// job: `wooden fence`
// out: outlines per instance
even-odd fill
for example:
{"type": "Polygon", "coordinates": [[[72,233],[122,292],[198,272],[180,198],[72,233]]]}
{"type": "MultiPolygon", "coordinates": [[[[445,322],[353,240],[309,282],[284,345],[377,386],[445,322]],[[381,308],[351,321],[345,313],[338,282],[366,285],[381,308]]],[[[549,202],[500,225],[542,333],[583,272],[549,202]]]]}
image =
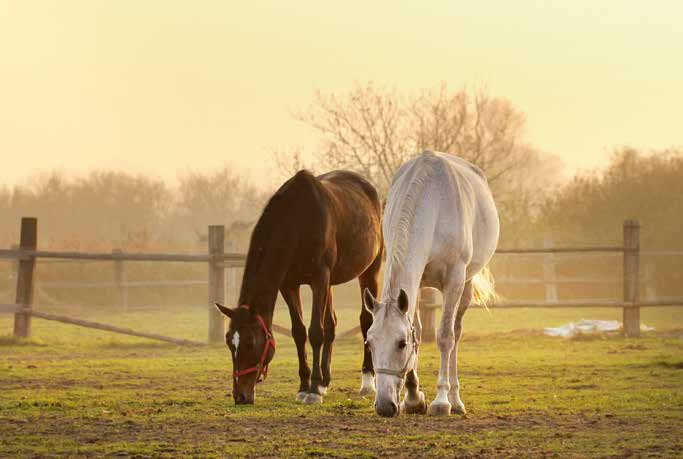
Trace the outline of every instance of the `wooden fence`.
{"type": "MultiPolygon", "coordinates": [[[[37,218],[23,218],[21,222],[20,243],[18,248],[10,250],[0,250],[0,258],[9,258],[18,260],[16,287],[16,299],[14,304],[0,304],[0,312],[14,313],[14,336],[25,338],[31,336],[31,322],[33,317],[119,333],[185,345],[190,344],[205,344],[182,339],[159,335],[65,316],[46,313],[33,309],[35,263],[37,259],[46,259],[111,261],[115,263],[115,284],[120,290],[125,300],[128,285],[123,268],[123,262],[161,262],[206,263],[209,269],[208,290],[208,343],[221,343],[224,339],[224,316],[213,306],[213,302],[225,302],[225,269],[243,265],[245,258],[244,254],[224,253],[224,226],[210,226],[208,250],[207,254],[130,253],[115,251],[108,253],[93,253],[50,251],[42,251],[37,249],[38,231],[37,218]]],[[[101,286],[111,286],[108,282],[101,286]]]]}
{"type": "MultiPolygon", "coordinates": [[[[224,317],[213,306],[214,301],[225,303],[226,278],[232,288],[236,286],[235,268],[244,266],[245,254],[225,252],[224,226],[209,226],[208,251],[204,254],[132,253],[115,250],[110,253],[95,253],[42,251],[37,249],[38,227],[36,218],[22,218],[19,247],[9,250],[0,250],[0,258],[17,259],[16,299],[14,304],[0,304],[0,313],[14,313],[14,336],[27,338],[31,333],[31,321],[33,317],[184,345],[201,343],[165,336],[39,311],[33,308],[35,262],[42,259],[113,261],[115,268],[113,282],[92,283],[88,284],[63,282],[44,283],[43,286],[87,288],[116,287],[123,310],[128,308],[128,288],[143,286],[182,285],[208,285],[208,343],[221,343],[224,338],[224,317]],[[155,262],[206,263],[209,269],[208,280],[131,282],[127,280],[124,262],[143,262],[155,262]]],[[[646,288],[646,301],[639,301],[639,283],[640,258],[639,225],[637,221],[627,220],[623,227],[624,241],[622,246],[582,247],[553,247],[548,243],[540,249],[498,249],[497,254],[544,255],[543,279],[500,278],[497,283],[542,283],[545,287],[545,302],[527,301],[501,302],[489,307],[496,308],[618,307],[623,310],[624,333],[630,337],[640,336],[640,307],[683,305],[683,298],[657,298],[654,290],[646,288]],[[597,253],[623,255],[623,275],[621,279],[557,278],[555,266],[555,254],[573,254],[597,253]],[[564,283],[613,283],[623,281],[623,295],[621,300],[603,300],[563,301],[558,298],[557,285],[564,283]]],[[[435,335],[435,310],[438,306],[432,289],[423,289],[420,301],[420,313],[423,326],[423,340],[432,341],[435,335]]],[[[273,324],[273,331],[290,336],[289,328],[273,324]]],[[[360,333],[360,326],[339,334],[342,338],[360,333]]],[[[646,287],[654,274],[653,267],[648,267],[645,278],[646,287]]]]}
{"type": "MultiPolygon", "coordinates": [[[[543,255],[543,278],[516,278],[504,277],[495,279],[497,284],[542,284],[545,288],[545,302],[522,300],[511,302],[499,302],[489,307],[493,309],[506,308],[551,308],[566,307],[575,308],[614,307],[623,309],[623,326],[626,336],[635,337],[640,336],[640,307],[678,306],[683,305],[683,297],[658,297],[656,291],[656,266],[653,262],[646,265],[645,275],[640,277],[641,256],[639,223],[635,220],[626,220],[623,225],[623,246],[597,246],[565,248],[553,247],[550,242],[546,241],[543,248],[533,249],[498,249],[496,254],[543,255]],[[623,256],[623,273],[621,279],[616,278],[558,277],[556,273],[556,254],[573,254],[580,256],[587,253],[597,253],[623,256]],[[581,300],[562,300],[558,298],[557,286],[561,284],[612,284],[620,282],[623,284],[622,300],[587,299],[581,300]],[[645,285],[645,301],[640,300],[640,283],[645,285]]],[[[421,293],[420,316],[423,327],[423,339],[427,341],[433,340],[435,335],[435,309],[441,306],[436,302],[434,289],[424,289],[421,293]]],[[[683,256],[683,252],[662,251],[644,253],[651,256],[683,256]]]]}

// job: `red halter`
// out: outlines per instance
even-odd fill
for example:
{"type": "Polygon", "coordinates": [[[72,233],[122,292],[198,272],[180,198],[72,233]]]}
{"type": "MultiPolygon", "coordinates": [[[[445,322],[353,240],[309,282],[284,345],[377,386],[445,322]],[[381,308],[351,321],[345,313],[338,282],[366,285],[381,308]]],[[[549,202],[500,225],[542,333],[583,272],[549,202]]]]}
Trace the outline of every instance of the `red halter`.
{"type": "MultiPolygon", "coordinates": [[[[257,372],[257,382],[262,381],[261,376],[265,379],[267,375],[268,365],[264,365],[268,350],[270,345],[275,351],[275,341],[271,333],[268,329],[263,319],[259,314],[255,314],[266,337],[266,342],[258,363],[256,366],[233,372],[233,377],[236,383],[238,377],[255,372],[257,372]]],[[[241,305],[240,308],[249,309],[249,305],[241,305]]]]}

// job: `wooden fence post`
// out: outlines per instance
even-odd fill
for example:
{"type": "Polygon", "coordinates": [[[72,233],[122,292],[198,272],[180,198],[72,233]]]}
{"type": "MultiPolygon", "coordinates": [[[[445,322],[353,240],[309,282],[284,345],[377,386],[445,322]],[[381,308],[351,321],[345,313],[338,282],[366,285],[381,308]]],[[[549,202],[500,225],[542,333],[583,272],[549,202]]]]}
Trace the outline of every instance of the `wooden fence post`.
{"type": "MultiPolygon", "coordinates": [[[[549,253],[544,256],[543,267],[543,271],[545,290],[545,301],[551,303],[557,303],[558,299],[556,279],[556,265],[555,254],[549,253]]],[[[553,248],[553,243],[551,239],[546,237],[544,240],[544,248],[553,248]]]]}
{"type": "MultiPolygon", "coordinates": [[[[119,304],[123,313],[128,312],[128,295],[127,278],[124,266],[124,261],[120,259],[114,260],[115,276],[115,282],[118,293],[119,300],[119,304]]],[[[111,251],[114,255],[123,253],[121,249],[115,249],[111,251]]]]}
{"type": "MultiPolygon", "coordinates": [[[[31,333],[31,317],[33,298],[33,282],[35,263],[35,257],[31,256],[26,259],[19,260],[19,264],[17,276],[16,298],[15,303],[23,306],[22,311],[16,312],[14,318],[14,336],[20,338],[28,338],[31,333]]],[[[20,244],[20,249],[25,250],[37,250],[37,219],[24,217],[21,221],[20,244]]]]}
{"type": "Polygon", "coordinates": [[[209,343],[221,343],[224,339],[224,318],[222,313],[215,307],[214,302],[225,304],[225,286],[224,261],[216,257],[224,254],[225,242],[225,234],[223,225],[213,225],[209,227],[208,237],[209,267],[209,290],[208,295],[209,299],[208,312],[208,339],[209,343]]]}
{"type": "Polygon", "coordinates": [[[420,319],[422,327],[421,338],[421,342],[433,342],[436,338],[436,299],[435,290],[430,288],[424,288],[420,290],[419,300],[420,304],[419,309],[420,319]]]}
{"type": "MultiPolygon", "coordinates": [[[[623,226],[624,253],[623,258],[623,299],[625,303],[633,303],[638,301],[639,295],[639,258],[640,253],[639,228],[639,222],[636,220],[625,220],[623,226]]],[[[626,337],[636,337],[640,336],[640,308],[636,307],[623,307],[623,326],[626,337]]]]}

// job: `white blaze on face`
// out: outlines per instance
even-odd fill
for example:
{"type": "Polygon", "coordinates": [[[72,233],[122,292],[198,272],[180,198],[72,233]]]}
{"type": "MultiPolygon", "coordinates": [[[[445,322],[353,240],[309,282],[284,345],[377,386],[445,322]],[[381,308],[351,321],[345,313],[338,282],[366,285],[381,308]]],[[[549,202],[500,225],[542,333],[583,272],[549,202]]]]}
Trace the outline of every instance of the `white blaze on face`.
{"type": "Polygon", "coordinates": [[[237,354],[240,339],[238,331],[235,331],[232,338],[232,343],[235,349],[235,354],[237,354]]]}

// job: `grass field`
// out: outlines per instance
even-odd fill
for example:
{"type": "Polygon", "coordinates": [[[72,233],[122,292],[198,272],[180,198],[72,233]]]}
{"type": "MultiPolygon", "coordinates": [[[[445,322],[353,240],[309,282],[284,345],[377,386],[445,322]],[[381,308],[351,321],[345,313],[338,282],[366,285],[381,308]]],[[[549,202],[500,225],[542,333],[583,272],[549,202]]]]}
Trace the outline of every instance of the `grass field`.
{"type": "MultiPolygon", "coordinates": [[[[32,340],[18,341],[10,338],[11,316],[0,316],[0,399],[0,457],[90,456],[159,457],[324,456],[328,457],[511,456],[678,456],[683,449],[683,308],[644,309],[642,321],[658,330],[640,339],[606,336],[566,340],[541,336],[538,329],[582,318],[618,318],[621,312],[602,309],[468,311],[460,356],[462,394],[469,415],[441,418],[413,415],[384,420],[373,413],[372,400],[358,397],[361,338],[338,342],[334,350],[332,387],[323,405],[310,407],[294,402],[298,381],[294,346],[290,339],[278,335],[278,350],[267,381],[257,387],[257,405],[235,407],[230,396],[230,359],[225,347],[185,348],[34,319],[32,340]]],[[[90,310],[78,311],[77,316],[202,341],[206,333],[206,311],[174,309],[164,312],[136,312],[123,315],[90,310]]],[[[420,376],[426,397],[434,398],[438,355],[433,344],[421,347],[420,376]]],[[[339,309],[341,332],[357,324],[357,309],[339,309]]],[[[276,319],[281,325],[289,324],[282,309],[276,319]]]]}

